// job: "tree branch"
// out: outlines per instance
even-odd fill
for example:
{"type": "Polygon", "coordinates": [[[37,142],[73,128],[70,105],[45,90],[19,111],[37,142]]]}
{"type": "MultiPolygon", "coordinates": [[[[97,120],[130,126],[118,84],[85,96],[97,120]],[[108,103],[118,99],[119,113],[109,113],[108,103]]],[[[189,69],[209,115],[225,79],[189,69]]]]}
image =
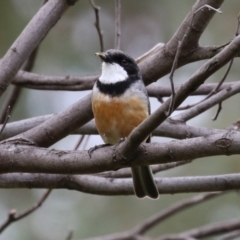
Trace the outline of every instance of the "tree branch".
{"type": "Polygon", "coordinates": [[[14,78],[12,83],[20,86],[33,89],[46,90],[59,90],[72,91],[91,90],[95,82],[99,76],[98,75],[92,76],[84,76],[80,77],[70,76],[49,76],[26,72],[25,71],[19,70],[17,74],[14,78]]]}
{"type": "Polygon", "coordinates": [[[43,195],[38,202],[33,205],[33,206],[21,213],[17,215],[16,214],[16,210],[14,209],[10,211],[8,217],[5,222],[1,225],[0,226],[0,234],[12,223],[21,219],[27,216],[38,209],[43,203],[47,198],[51,192],[51,189],[48,189],[43,195]]]}
{"type": "MultiPolygon", "coordinates": [[[[105,177],[110,178],[131,178],[132,176],[131,169],[129,168],[123,168],[125,169],[120,169],[117,171],[113,171],[105,172],[97,174],[97,176],[105,177]]],[[[159,172],[164,171],[180,166],[190,163],[192,161],[181,161],[179,162],[175,162],[167,163],[163,164],[155,165],[151,167],[152,171],[154,174],[159,172]]]]}
{"type": "MultiPolygon", "coordinates": [[[[131,178],[108,178],[90,175],[47,174],[33,173],[8,173],[4,174],[0,174],[0,188],[40,188],[63,189],[69,189],[92,194],[112,196],[129,195],[134,195],[133,187],[131,178]]],[[[172,177],[155,178],[160,194],[167,194],[190,193],[204,192],[227,191],[240,189],[240,174],[226,174],[224,175],[202,176],[172,177]]]]}
{"type": "MultiPolygon", "coordinates": [[[[12,84],[18,85],[24,87],[32,89],[47,90],[55,90],[72,91],[91,90],[95,82],[99,76],[98,75],[86,76],[50,76],[33,73],[26,72],[20,69],[13,79],[12,84]]],[[[190,63],[196,61],[208,59],[213,57],[220,52],[222,48],[214,46],[208,47],[203,47],[199,46],[199,47],[194,54],[185,58],[186,59],[190,59],[184,64],[190,63]]],[[[167,86],[162,86],[158,88],[160,92],[156,92],[156,86],[152,87],[151,85],[147,87],[149,90],[149,96],[155,96],[157,93],[166,97],[171,95],[170,88],[167,86]],[[154,94],[150,95],[153,90],[154,94]]],[[[205,84],[199,87],[199,89],[194,92],[193,91],[193,95],[205,95],[211,91],[216,84],[212,83],[213,84],[205,84]]],[[[146,59],[148,55],[148,51],[147,53],[137,59],[136,61],[144,61],[141,59],[146,59]]],[[[157,53],[156,49],[158,49],[160,52],[159,45],[156,45],[156,48],[153,53],[157,53]]],[[[220,90],[225,87],[230,83],[225,83],[223,87],[220,90]]],[[[150,50],[151,55],[153,50],[150,50]]],[[[180,88],[177,85],[176,88],[180,88]]]]}
{"type": "Polygon", "coordinates": [[[237,230],[239,230],[240,226],[240,219],[233,219],[235,220],[230,220],[223,222],[211,224],[197,228],[183,232],[178,234],[162,236],[156,239],[159,240],[163,240],[180,239],[185,239],[189,237],[197,238],[197,239],[221,234],[226,233],[230,231],[237,230]]]}
{"type": "MultiPolygon", "coordinates": [[[[174,58],[177,49],[178,41],[183,39],[182,38],[186,32],[187,28],[191,25],[193,13],[197,11],[201,7],[207,4],[217,9],[221,6],[223,0],[206,0],[202,1],[198,0],[196,4],[192,8],[182,23],[177,31],[166,45],[157,47],[153,53],[149,53],[147,57],[140,58],[138,62],[142,73],[145,84],[147,85],[155,81],[166,74],[170,72],[174,58]]],[[[206,9],[199,12],[196,17],[194,21],[194,25],[189,32],[183,47],[183,51],[181,52],[180,57],[178,61],[178,67],[182,66],[188,63],[189,59],[194,55],[194,52],[198,50],[198,41],[209,22],[214,15],[216,11],[210,11],[206,9]]]]}
{"type": "MultiPolygon", "coordinates": [[[[181,121],[177,121],[169,118],[153,131],[153,136],[159,136],[172,138],[179,139],[183,139],[204,136],[209,136],[215,134],[221,133],[228,132],[228,130],[221,129],[217,129],[201,127],[189,126],[185,124],[185,123],[181,121]]],[[[4,140],[6,139],[27,131],[37,126],[50,119],[54,115],[46,115],[22,120],[14,122],[8,123],[4,128],[4,132],[0,136],[0,140],[4,140]]],[[[94,121],[90,121],[70,134],[93,135],[97,135],[98,133],[94,121]]],[[[4,126],[0,125],[0,129],[4,126]]]]}
{"type": "Polygon", "coordinates": [[[145,220],[142,223],[135,227],[131,230],[132,234],[136,235],[139,234],[143,234],[147,231],[148,231],[157,224],[161,222],[187,208],[195,206],[195,205],[203,202],[204,201],[220,196],[223,193],[219,192],[221,193],[203,193],[188,199],[185,199],[174,204],[165,210],[161,211],[161,212],[156,214],[145,220]]]}
{"type": "Polygon", "coordinates": [[[115,49],[120,49],[121,32],[121,0],[115,0],[115,49]]]}
{"type": "Polygon", "coordinates": [[[36,15],[32,19],[12,45],[0,62],[0,97],[4,92],[8,86],[11,82],[13,78],[23,64],[32,52],[38,45],[47,33],[55,24],[63,13],[68,7],[67,1],[54,0],[50,0],[42,6],[36,15]]]}
{"type": "Polygon", "coordinates": [[[175,141],[164,143],[159,143],[143,144],[132,156],[131,160],[120,161],[116,160],[116,154],[118,154],[116,146],[106,147],[95,150],[90,159],[88,151],[61,151],[30,146],[24,146],[18,144],[24,142],[24,139],[14,140],[8,140],[0,145],[0,173],[15,172],[49,173],[74,174],[89,174],[118,169],[133,166],[160,164],[171,162],[175,162],[191,160],[210,156],[227,155],[240,154],[240,133],[237,131],[228,131],[230,132],[205,137],[201,137],[175,141]]]}
{"type": "MultiPolygon", "coordinates": [[[[182,86],[176,93],[175,98],[175,104],[174,108],[176,109],[187,97],[191,92],[199,87],[206,79],[223,66],[233,58],[236,52],[236,51],[240,51],[240,37],[238,36],[221,52],[213,58],[207,62],[184,84],[182,86]]],[[[133,152],[149,135],[153,130],[167,118],[166,112],[168,111],[171,101],[170,97],[165,103],[150,116],[145,120],[136,128],[132,131],[129,137],[119,147],[119,158],[121,159],[122,157],[127,158],[131,156],[133,152]]]]}
{"type": "Polygon", "coordinates": [[[187,121],[194,117],[198,116],[198,115],[212,107],[217,104],[236,94],[240,92],[240,83],[238,82],[231,86],[217,93],[204,101],[189,109],[188,109],[174,117],[172,118],[179,121],[187,121]]]}
{"type": "Polygon", "coordinates": [[[99,38],[100,44],[100,51],[103,52],[104,50],[103,34],[103,33],[100,26],[100,22],[99,13],[101,8],[95,4],[93,0],[90,0],[90,2],[95,12],[95,14],[96,20],[94,24],[96,28],[99,38]]]}
{"type": "Polygon", "coordinates": [[[29,144],[44,147],[48,147],[50,146],[71,133],[76,129],[85,124],[93,118],[93,114],[91,110],[91,94],[90,94],[75,103],[65,110],[51,117],[47,120],[41,124],[13,138],[19,141],[19,143],[24,144],[29,144]]]}

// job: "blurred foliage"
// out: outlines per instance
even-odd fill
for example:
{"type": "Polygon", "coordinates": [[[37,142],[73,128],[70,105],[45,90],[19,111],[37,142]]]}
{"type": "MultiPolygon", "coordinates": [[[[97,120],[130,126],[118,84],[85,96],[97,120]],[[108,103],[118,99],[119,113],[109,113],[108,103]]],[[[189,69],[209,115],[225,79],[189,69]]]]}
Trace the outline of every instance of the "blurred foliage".
{"type": "MultiPolygon", "coordinates": [[[[97,196],[66,190],[55,190],[41,208],[30,216],[10,226],[1,236],[0,240],[64,239],[69,229],[73,229],[74,233],[73,239],[77,239],[123,231],[131,228],[153,214],[166,208],[176,201],[194,194],[163,195],[158,201],[152,201],[147,199],[139,200],[135,197],[111,197],[97,196]]],[[[75,6],[70,8],[44,40],[41,45],[34,72],[49,75],[82,75],[99,73],[100,69],[99,59],[95,58],[94,53],[99,50],[99,39],[94,25],[95,16],[90,4],[87,0],[81,0],[75,6]]],[[[134,57],[138,57],[159,42],[165,42],[169,40],[195,1],[155,0],[122,1],[122,34],[121,39],[122,49],[134,57]]],[[[233,193],[223,196],[187,210],[168,220],[151,231],[152,235],[181,231],[211,222],[215,222],[237,217],[239,216],[239,196],[233,193]]],[[[59,112],[86,94],[86,92],[40,91],[24,89],[17,105],[11,117],[11,121],[50,113],[59,112]]],[[[0,5],[0,54],[2,57],[41,5],[41,1],[23,0],[1,0],[0,5]]],[[[221,9],[224,14],[216,14],[204,33],[200,43],[204,45],[218,45],[228,42],[234,36],[237,23],[237,17],[240,5],[238,0],[224,2],[221,9]]],[[[237,156],[199,159],[188,165],[159,174],[161,176],[175,176],[220,174],[240,171],[239,160],[237,156]]],[[[28,207],[39,199],[44,190],[13,190],[0,190],[0,222],[4,221],[10,209],[15,208],[20,212],[28,207]]],[[[240,102],[239,95],[223,102],[223,109],[217,121],[213,122],[211,118],[215,114],[217,107],[205,112],[199,117],[190,121],[190,124],[218,128],[225,128],[238,119],[239,114],[236,110],[236,102],[240,102]]],[[[104,37],[104,42],[106,49],[113,48],[114,40],[114,1],[108,0],[100,0],[95,3],[101,6],[100,19],[104,37]]],[[[197,62],[184,67],[176,71],[174,80],[177,85],[186,81],[203,62],[197,62]]],[[[53,147],[61,149],[73,149],[78,138],[71,136],[59,142],[53,147]]],[[[227,81],[239,80],[238,59],[236,59],[232,70],[228,77],[227,81]]],[[[208,82],[219,82],[226,68],[221,70],[209,79],[208,82]]],[[[100,137],[91,137],[87,148],[102,142],[100,137]]],[[[168,75],[160,80],[157,84],[169,84],[168,75]]],[[[151,100],[153,109],[157,108],[160,104],[155,100],[151,100]]],[[[192,97],[187,102],[199,101],[200,97],[192,97]]],[[[154,141],[166,141],[166,139],[154,138],[154,141]]],[[[2,104],[4,97],[0,102],[2,104]]]]}

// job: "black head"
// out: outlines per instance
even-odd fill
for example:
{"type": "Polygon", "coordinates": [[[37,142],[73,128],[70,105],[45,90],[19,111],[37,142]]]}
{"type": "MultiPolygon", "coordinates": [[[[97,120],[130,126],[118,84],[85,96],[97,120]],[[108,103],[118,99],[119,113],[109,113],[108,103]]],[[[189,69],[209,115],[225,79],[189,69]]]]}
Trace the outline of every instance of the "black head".
{"type": "Polygon", "coordinates": [[[129,77],[130,78],[135,79],[139,79],[140,77],[140,72],[138,66],[133,58],[128,55],[120,50],[110,49],[105,52],[101,53],[96,53],[96,55],[100,57],[105,63],[112,64],[117,64],[121,66],[127,73],[129,77]]]}

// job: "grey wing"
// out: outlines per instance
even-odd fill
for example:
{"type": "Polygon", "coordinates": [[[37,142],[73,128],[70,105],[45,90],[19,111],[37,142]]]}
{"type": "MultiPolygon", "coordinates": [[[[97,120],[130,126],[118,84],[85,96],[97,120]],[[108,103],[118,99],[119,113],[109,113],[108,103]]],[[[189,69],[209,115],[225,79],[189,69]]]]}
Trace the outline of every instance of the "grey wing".
{"type": "MultiPolygon", "coordinates": [[[[142,79],[139,80],[133,84],[131,85],[130,90],[133,93],[138,95],[138,97],[139,97],[144,101],[145,101],[148,106],[148,111],[150,116],[151,112],[151,110],[150,103],[148,95],[147,90],[142,79]]],[[[151,139],[151,134],[147,139],[146,143],[150,143],[151,139]]]]}
{"type": "Polygon", "coordinates": [[[130,89],[130,93],[131,92],[138,95],[141,99],[147,103],[148,107],[149,115],[151,114],[150,104],[148,95],[147,90],[142,79],[139,79],[139,80],[135,82],[135,83],[131,85],[130,89]]]}

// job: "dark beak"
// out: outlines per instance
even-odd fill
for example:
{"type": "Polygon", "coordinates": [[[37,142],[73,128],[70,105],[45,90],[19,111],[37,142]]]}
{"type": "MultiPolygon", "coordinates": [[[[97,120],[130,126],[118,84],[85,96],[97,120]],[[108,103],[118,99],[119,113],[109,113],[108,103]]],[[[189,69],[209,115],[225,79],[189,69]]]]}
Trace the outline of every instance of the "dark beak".
{"type": "Polygon", "coordinates": [[[95,55],[99,57],[104,61],[108,58],[107,57],[105,53],[95,53],[95,55]]]}

